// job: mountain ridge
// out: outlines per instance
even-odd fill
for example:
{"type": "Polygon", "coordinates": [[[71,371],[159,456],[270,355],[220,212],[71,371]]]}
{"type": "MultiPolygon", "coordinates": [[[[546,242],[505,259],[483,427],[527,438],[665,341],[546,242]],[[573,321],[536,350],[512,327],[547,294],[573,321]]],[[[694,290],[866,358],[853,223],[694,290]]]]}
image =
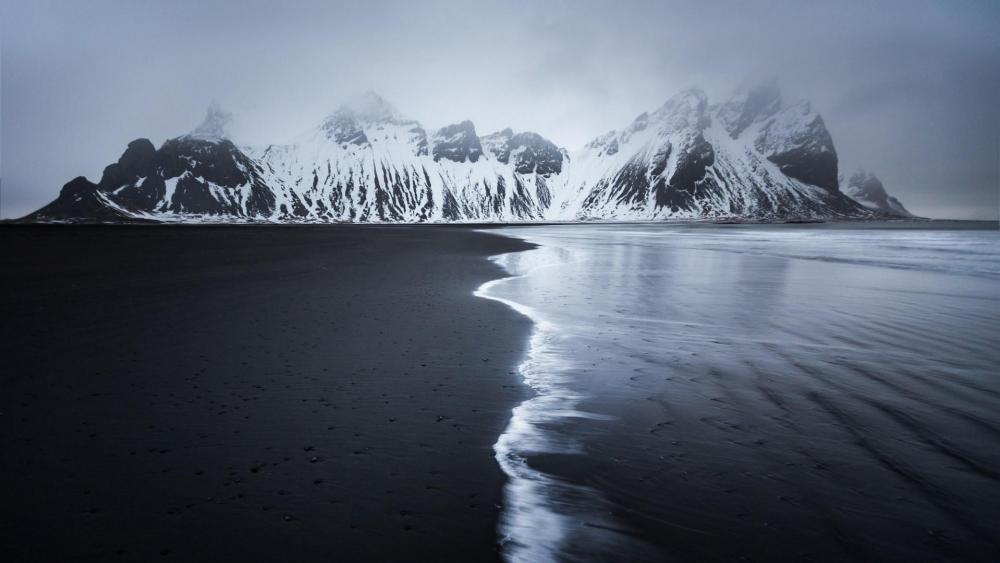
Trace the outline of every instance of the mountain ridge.
{"type": "Polygon", "coordinates": [[[189,133],[166,141],[157,149],[148,139],[135,139],[95,185],[84,178],[73,179],[53,202],[22,219],[26,221],[106,222],[141,221],[194,222],[486,222],[707,219],[784,220],[910,216],[901,205],[864,205],[840,190],[837,150],[821,116],[805,101],[786,102],[772,83],[738,91],[722,104],[711,104],[702,89],[688,88],[671,97],[655,111],[642,113],[624,128],[601,135],[573,154],[535,132],[506,129],[482,136],[468,119],[430,132],[372,91],[341,105],[318,124],[289,143],[240,148],[228,137],[232,116],[213,101],[202,123],[189,133]]]}

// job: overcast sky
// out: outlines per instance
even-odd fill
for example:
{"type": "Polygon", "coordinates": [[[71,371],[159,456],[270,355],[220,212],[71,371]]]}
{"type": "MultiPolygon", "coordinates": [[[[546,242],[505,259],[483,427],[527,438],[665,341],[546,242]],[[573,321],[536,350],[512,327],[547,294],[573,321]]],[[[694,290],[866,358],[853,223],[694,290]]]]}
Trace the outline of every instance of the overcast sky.
{"type": "Polygon", "coordinates": [[[888,190],[919,216],[997,219],[1000,149],[1000,0],[919,0],[864,2],[546,1],[460,2],[125,0],[1,0],[0,152],[3,183],[2,217],[22,216],[54,198],[63,184],[79,174],[97,181],[104,166],[116,160],[129,140],[145,136],[157,144],[195,128],[212,98],[236,114],[236,141],[247,144],[281,142],[315,124],[345,100],[367,89],[374,90],[429,129],[470,118],[481,135],[505,127],[535,131],[572,150],[605,131],[625,126],[640,112],[657,108],[674,92],[696,84],[714,101],[724,100],[739,83],[775,75],[787,96],[810,98],[831,129],[844,174],[861,165],[879,174],[888,190]]]}

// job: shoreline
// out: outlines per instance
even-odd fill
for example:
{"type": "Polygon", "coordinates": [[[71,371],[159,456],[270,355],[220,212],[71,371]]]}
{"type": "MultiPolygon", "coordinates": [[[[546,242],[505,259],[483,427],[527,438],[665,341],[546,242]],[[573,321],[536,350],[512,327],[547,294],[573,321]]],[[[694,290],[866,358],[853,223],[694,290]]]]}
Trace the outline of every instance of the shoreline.
{"type": "Polygon", "coordinates": [[[290,228],[449,228],[487,230],[514,227],[578,226],[585,225],[624,226],[665,225],[700,227],[783,226],[795,227],[810,226],[816,228],[832,227],[873,228],[928,228],[948,230],[1000,230],[1000,221],[973,219],[942,219],[918,217],[902,218],[849,218],[764,220],[715,218],[711,219],[617,220],[589,220],[567,221],[550,220],[506,222],[385,222],[381,223],[313,222],[249,221],[245,222],[181,221],[167,221],[145,220],[112,222],[64,221],[26,222],[19,219],[0,219],[0,227],[44,226],[49,227],[143,227],[256,228],[267,227],[290,228]]]}
{"type": "Polygon", "coordinates": [[[555,349],[560,345],[561,334],[556,325],[534,307],[490,292],[496,287],[530,277],[540,269],[565,267],[566,255],[559,261],[535,262],[531,253],[554,249],[510,233],[504,234],[537,246],[533,249],[489,257],[492,261],[503,267],[510,276],[485,282],[475,293],[479,297],[499,302],[532,321],[533,328],[528,348],[517,372],[533,393],[513,409],[510,421],[494,446],[497,461],[507,476],[498,531],[505,560],[519,562],[559,560],[569,555],[574,558],[616,559],[626,553],[637,560],[657,560],[661,555],[646,540],[607,516],[615,511],[615,506],[598,490],[582,482],[563,479],[537,462],[549,456],[561,457],[584,455],[585,445],[573,436],[552,434],[546,428],[573,420],[610,421],[614,418],[581,407],[588,398],[571,389],[573,374],[555,349]],[[588,498],[587,507],[571,501],[574,509],[566,511],[566,500],[588,498]],[[576,544],[584,537],[587,544],[582,548],[576,544]]]}
{"type": "Polygon", "coordinates": [[[523,383],[532,393],[512,409],[509,419],[502,433],[498,435],[493,447],[496,461],[506,476],[502,498],[502,506],[497,528],[499,546],[507,561],[537,561],[556,558],[565,523],[558,514],[549,510],[545,503],[543,488],[556,484],[548,482],[543,474],[528,467],[526,458],[516,453],[515,444],[518,439],[527,439],[526,428],[530,423],[530,415],[522,414],[536,402],[545,399],[548,393],[533,381],[528,367],[545,334],[547,324],[531,308],[507,299],[490,294],[490,289],[505,282],[520,278],[526,274],[516,274],[505,266],[505,259],[509,253],[490,256],[489,260],[509,272],[507,277],[487,281],[473,292],[476,297],[501,303],[533,323],[527,349],[516,370],[523,383]],[[544,523],[542,530],[535,525],[544,523]]]}
{"type": "Polygon", "coordinates": [[[997,516],[995,454],[982,448],[983,432],[996,432],[994,358],[996,233],[816,231],[802,225],[793,231],[762,227],[734,233],[691,228],[678,238],[670,230],[560,228],[504,231],[539,245],[534,251],[503,255],[510,277],[485,284],[479,291],[536,321],[531,350],[518,371],[539,393],[521,403],[495,449],[511,478],[503,523],[511,537],[504,553],[513,561],[546,559],[552,552],[567,558],[628,558],[636,560],[761,558],[835,560],[865,554],[867,558],[929,560],[949,555],[977,561],[998,548],[988,529],[997,516]],[[866,261],[852,260],[857,248],[865,248],[866,261]]]}
{"type": "Polygon", "coordinates": [[[571,529],[579,526],[578,515],[565,515],[553,509],[553,495],[595,495],[599,493],[581,486],[560,481],[529,465],[525,449],[532,453],[537,450],[579,453],[573,443],[555,444],[545,437],[537,425],[567,417],[588,415],[575,410],[580,398],[570,395],[555,381],[558,370],[541,374],[535,364],[542,358],[546,340],[554,333],[554,328],[533,307],[489,293],[493,287],[528,276],[531,270],[516,274],[506,265],[514,252],[490,257],[491,261],[508,271],[510,276],[486,282],[476,290],[475,296],[501,303],[530,320],[533,326],[527,350],[517,369],[519,376],[532,393],[512,409],[510,418],[503,432],[498,436],[493,448],[497,462],[507,477],[502,498],[503,503],[498,526],[498,536],[504,560],[519,562],[558,560],[565,551],[564,544],[571,529]]]}

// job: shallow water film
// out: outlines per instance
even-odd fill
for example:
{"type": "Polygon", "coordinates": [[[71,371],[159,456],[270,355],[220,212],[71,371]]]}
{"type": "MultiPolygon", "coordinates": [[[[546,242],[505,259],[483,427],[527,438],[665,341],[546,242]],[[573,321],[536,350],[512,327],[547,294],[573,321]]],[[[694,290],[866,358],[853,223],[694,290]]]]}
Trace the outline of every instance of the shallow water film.
{"type": "Polygon", "coordinates": [[[1000,346],[1000,236],[996,231],[808,226],[561,225],[503,229],[499,232],[537,243],[538,249],[495,257],[514,277],[485,284],[477,294],[504,302],[535,320],[530,351],[519,369],[536,394],[519,406],[496,446],[498,460],[509,476],[500,533],[509,560],[617,558],[652,559],[842,559],[919,560],[949,558],[988,560],[1000,554],[1000,346]]]}

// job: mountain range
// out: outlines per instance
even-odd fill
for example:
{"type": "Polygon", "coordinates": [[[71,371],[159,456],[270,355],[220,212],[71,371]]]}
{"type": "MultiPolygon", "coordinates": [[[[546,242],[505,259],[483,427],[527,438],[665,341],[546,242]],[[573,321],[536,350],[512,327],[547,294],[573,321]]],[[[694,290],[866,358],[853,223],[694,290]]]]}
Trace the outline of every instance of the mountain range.
{"type": "Polygon", "coordinates": [[[472,122],[464,121],[430,132],[372,92],[338,108],[317,125],[288,143],[263,146],[239,146],[229,138],[231,115],[213,102],[202,124],[189,133],[166,141],[158,148],[147,139],[132,140],[118,161],[107,166],[97,184],[81,176],[68,182],[54,201],[23,219],[41,222],[424,222],[635,221],[682,219],[777,221],[911,216],[898,200],[888,195],[876,176],[861,171],[842,181],[833,140],[821,116],[805,101],[787,101],[773,83],[740,90],[723,103],[711,104],[704,92],[693,87],[676,94],[653,112],[642,113],[624,128],[601,135],[573,154],[537,133],[507,129],[480,136],[472,122]]]}

